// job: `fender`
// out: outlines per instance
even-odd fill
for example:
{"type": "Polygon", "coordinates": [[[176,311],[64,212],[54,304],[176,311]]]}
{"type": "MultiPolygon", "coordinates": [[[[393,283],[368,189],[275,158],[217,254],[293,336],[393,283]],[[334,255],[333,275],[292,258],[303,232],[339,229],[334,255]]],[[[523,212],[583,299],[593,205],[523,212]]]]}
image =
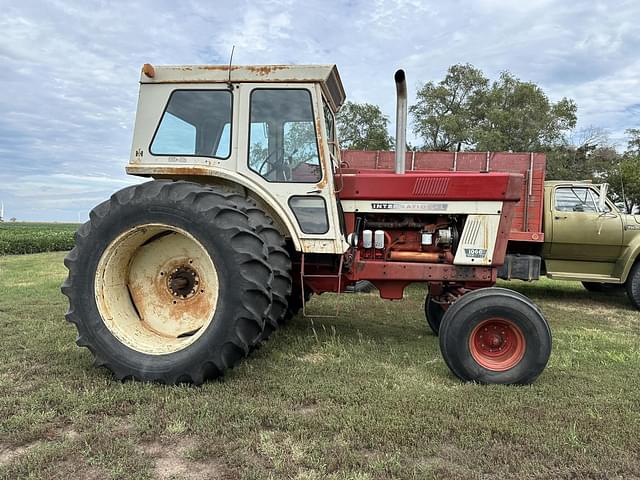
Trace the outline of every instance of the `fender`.
{"type": "Polygon", "coordinates": [[[163,164],[128,164],[125,171],[132,175],[157,178],[182,179],[188,180],[203,184],[212,183],[229,185],[235,190],[246,190],[253,199],[272,216],[284,235],[292,239],[296,251],[302,251],[302,245],[296,227],[276,200],[270,193],[255,182],[248,178],[233,171],[202,165],[178,166],[163,164]]]}
{"type": "Polygon", "coordinates": [[[625,283],[632,267],[640,258],[640,235],[636,235],[630,242],[619,259],[616,263],[616,271],[620,272],[620,277],[621,283],[625,283]]]}

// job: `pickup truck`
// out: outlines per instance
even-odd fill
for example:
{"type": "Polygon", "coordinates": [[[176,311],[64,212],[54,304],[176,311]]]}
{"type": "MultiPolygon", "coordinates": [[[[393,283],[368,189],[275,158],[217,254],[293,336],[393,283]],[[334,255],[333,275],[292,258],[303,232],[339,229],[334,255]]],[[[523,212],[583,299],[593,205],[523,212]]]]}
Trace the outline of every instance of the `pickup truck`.
{"type": "MultiPolygon", "coordinates": [[[[544,181],[546,157],[541,153],[481,152],[407,152],[406,171],[472,171],[489,172],[494,171],[520,173],[525,177],[520,200],[516,206],[504,264],[497,274],[501,279],[533,281],[544,275],[553,279],[580,281],[588,291],[601,291],[617,285],[625,288],[633,307],[640,309],[640,215],[628,214],[619,210],[611,199],[607,198],[607,184],[596,185],[589,182],[561,181],[544,181]]],[[[342,150],[341,157],[342,166],[359,169],[383,169],[392,168],[394,152],[342,150]]],[[[428,293],[425,303],[425,313],[430,327],[437,334],[441,317],[456,296],[450,294],[456,285],[445,285],[440,289],[428,293]]]]}

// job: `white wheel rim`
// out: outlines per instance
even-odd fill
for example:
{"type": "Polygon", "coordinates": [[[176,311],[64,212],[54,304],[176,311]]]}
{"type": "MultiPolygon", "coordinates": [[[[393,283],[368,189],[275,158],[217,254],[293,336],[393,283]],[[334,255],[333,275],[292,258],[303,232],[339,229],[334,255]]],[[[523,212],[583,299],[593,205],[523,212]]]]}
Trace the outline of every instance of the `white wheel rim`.
{"type": "Polygon", "coordinates": [[[95,281],[95,294],[97,306],[105,326],[123,344],[139,352],[155,355],[169,354],[182,350],[197,340],[204,332],[212,321],[217,304],[219,289],[218,275],[212,259],[200,242],[187,232],[176,227],[160,224],[148,224],[135,227],[117,237],[104,251],[97,267],[95,281]]]}

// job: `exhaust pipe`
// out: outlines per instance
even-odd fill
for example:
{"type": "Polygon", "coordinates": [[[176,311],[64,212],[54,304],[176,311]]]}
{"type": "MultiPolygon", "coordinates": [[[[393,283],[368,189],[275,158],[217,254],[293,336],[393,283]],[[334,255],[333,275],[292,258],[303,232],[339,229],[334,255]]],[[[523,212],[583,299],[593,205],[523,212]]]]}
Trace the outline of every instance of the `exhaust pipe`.
{"type": "Polygon", "coordinates": [[[404,70],[400,69],[395,72],[394,76],[396,87],[397,100],[396,117],[396,139],[395,162],[395,174],[405,174],[406,143],[407,108],[407,94],[406,79],[404,70]]]}

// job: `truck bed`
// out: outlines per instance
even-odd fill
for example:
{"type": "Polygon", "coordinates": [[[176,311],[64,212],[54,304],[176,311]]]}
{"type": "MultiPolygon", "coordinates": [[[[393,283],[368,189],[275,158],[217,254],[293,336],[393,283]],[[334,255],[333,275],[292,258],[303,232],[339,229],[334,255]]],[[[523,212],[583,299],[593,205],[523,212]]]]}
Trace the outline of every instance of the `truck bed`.
{"type": "MultiPolygon", "coordinates": [[[[546,161],[545,154],[539,153],[476,152],[406,152],[406,172],[430,171],[491,172],[505,172],[522,174],[524,178],[520,199],[517,203],[509,237],[511,241],[544,242],[542,226],[545,165],[546,161]]],[[[371,151],[343,150],[341,157],[343,169],[374,169],[393,170],[395,165],[394,151],[371,151]]]]}

